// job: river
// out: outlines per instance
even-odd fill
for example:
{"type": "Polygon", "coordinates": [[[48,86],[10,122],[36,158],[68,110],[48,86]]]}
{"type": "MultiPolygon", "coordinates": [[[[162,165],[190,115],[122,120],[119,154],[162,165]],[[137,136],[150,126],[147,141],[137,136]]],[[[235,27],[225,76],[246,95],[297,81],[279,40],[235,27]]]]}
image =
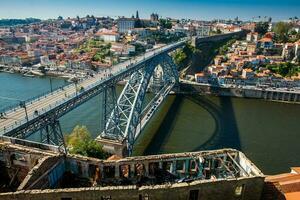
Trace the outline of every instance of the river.
{"type": "MultiPolygon", "coordinates": [[[[242,151],[266,174],[274,174],[288,171],[291,166],[300,166],[300,105],[269,102],[263,100],[207,96],[191,96],[173,95],[168,97],[136,143],[134,155],[144,155],[160,153],[170,153],[177,152],[224,148],[235,148],[242,151]]],[[[38,78],[26,77],[16,74],[0,73],[0,97],[7,97],[24,100],[50,90],[50,82],[49,78],[38,78]]],[[[75,125],[85,125],[94,137],[99,134],[101,126],[101,96],[99,95],[62,117],[61,121],[62,129],[65,134],[70,133],[75,125]]],[[[0,98],[0,109],[18,103],[18,101],[9,100],[0,98]]],[[[63,79],[52,79],[53,88],[67,84],[63,79]]],[[[122,90],[119,86],[118,91],[122,90]]]]}

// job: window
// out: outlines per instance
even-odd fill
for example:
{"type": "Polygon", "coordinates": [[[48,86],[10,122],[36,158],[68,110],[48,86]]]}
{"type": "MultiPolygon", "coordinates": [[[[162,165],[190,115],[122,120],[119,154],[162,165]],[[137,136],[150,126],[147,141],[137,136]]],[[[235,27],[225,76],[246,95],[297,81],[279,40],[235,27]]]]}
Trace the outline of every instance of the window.
{"type": "Polygon", "coordinates": [[[101,196],[101,200],[112,200],[111,196],[109,195],[107,196],[101,196]]]}
{"type": "Polygon", "coordinates": [[[179,160],[177,161],[176,162],[176,170],[184,170],[184,160],[179,160]]]}
{"type": "Polygon", "coordinates": [[[157,162],[152,162],[154,163],[149,163],[149,175],[150,175],[154,176],[156,172],[159,167],[159,163],[157,162]]]}
{"type": "Polygon", "coordinates": [[[199,190],[190,190],[189,200],[198,200],[199,190]]]}
{"type": "Polygon", "coordinates": [[[192,171],[196,171],[197,169],[197,164],[195,160],[190,160],[190,170],[192,171]]]}
{"type": "Polygon", "coordinates": [[[162,166],[163,168],[163,170],[170,172],[171,172],[171,170],[172,162],[168,161],[167,162],[163,162],[162,166]]]}
{"type": "Polygon", "coordinates": [[[135,165],[135,176],[140,176],[144,175],[144,165],[141,163],[139,163],[135,165]]]}
{"type": "Polygon", "coordinates": [[[23,162],[27,162],[26,161],[25,155],[17,153],[16,153],[14,154],[12,155],[14,156],[10,156],[15,160],[23,162]]]}
{"type": "Polygon", "coordinates": [[[149,200],[150,199],[148,194],[143,194],[145,195],[140,194],[139,196],[139,200],[149,200]]]}
{"type": "Polygon", "coordinates": [[[244,185],[237,186],[235,189],[235,195],[238,197],[242,196],[242,193],[243,195],[245,185],[243,184],[244,185]]]}
{"type": "Polygon", "coordinates": [[[130,166],[128,165],[121,165],[120,168],[120,177],[123,178],[129,178],[130,174],[130,166]]]}
{"type": "Polygon", "coordinates": [[[104,166],[103,169],[104,174],[104,178],[114,178],[115,176],[115,167],[113,166],[104,166]]]}

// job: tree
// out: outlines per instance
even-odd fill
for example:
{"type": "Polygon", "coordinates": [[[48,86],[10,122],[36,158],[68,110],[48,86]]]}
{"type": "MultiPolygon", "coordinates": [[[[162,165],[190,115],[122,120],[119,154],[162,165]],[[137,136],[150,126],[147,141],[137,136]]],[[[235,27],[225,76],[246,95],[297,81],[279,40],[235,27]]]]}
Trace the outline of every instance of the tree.
{"type": "Polygon", "coordinates": [[[180,50],[174,54],[174,60],[177,66],[178,65],[182,65],[185,60],[186,60],[187,56],[183,51],[184,50],[180,50]]]}
{"type": "Polygon", "coordinates": [[[143,26],[142,22],[138,17],[135,22],[135,26],[134,24],[135,28],[142,28],[143,26]]]}
{"type": "Polygon", "coordinates": [[[274,31],[276,35],[276,40],[280,42],[287,42],[288,40],[288,34],[291,27],[290,24],[283,22],[279,22],[275,25],[274,30],[274,31]]]}
{"type": "Polygon", "coordinates": [[[193,46],[189,43],[186,43],[186,44],[183,49],[177,51],[173,56],[175,63],[180,66],[185,64],[196,52],[197,54],[199,50],[198,50],[193,46]]]}
{"type": "Polygon", "coordinates": [[[259,34],[263,35],[268,32],[269,26],[268,22],[258,22],[255,27],[255,32],[259,33],[259,34]]]}
{"type": "Polygon", "coordinates": [[[168,20],[164,19],[160,19],[160,24],[163,28],[167,29],[171,29],[172,27],[172,23],[168,20]]]}
{"type": "Polygon", "coordinates": [[[85,126],[76,126],[73,130],[71,134],[66,137],[67,145],[68,149],[71,154],[79,154],[85,156],[97,158],[101,159],[105,159],[110,156],[109,155],[108,153],[104,152],[101,145],[94,140],[92,138],[88,130],[85,126]]]}
{"type": "Polygon", "coordinates": [[[290,77],[296,75],[299,71],[299,67],[294,64],[293,64],[289,62],[285,63],[281,63],[279,64],[267,65],[266,67],[273,72],[279,74],[284,77],[290,77]]]}

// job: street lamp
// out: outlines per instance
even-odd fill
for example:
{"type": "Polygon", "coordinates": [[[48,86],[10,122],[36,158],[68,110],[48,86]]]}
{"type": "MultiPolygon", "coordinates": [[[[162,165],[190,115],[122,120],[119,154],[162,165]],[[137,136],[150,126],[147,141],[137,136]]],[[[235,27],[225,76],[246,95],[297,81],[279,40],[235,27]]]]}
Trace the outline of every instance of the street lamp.
{"type": "MultiPolygon", "coordinates": [[[[26,105],[26,102],[23,100],[18,99],[9,97],[6,97],[0,96],[1,99],[11,100],[15,101],[19,101],[19,104],[20,108],[24,108],[27,122],[29,121],[28,116],[26,105]]],[[[1,117],[2,116],[6,113],[1,113],[1,117]]]]}
{"type": "Polygon", "coordinates": [[[19,104],[21,108],[24,108],[27,122],[29,121],[28,116],[26,105],[25,101],[20,101],[20,104],[19,104]]]}
{"type": "Polygon", "coordinates": [[[50,89],[52,93],[53,91],[52,80],[51,76],[49,79],[50,83],[50,89]]]}
{"type": "Polygon", "coordinates": [[[74,81],[75,87],[75,91],[76,97],[78,93],[77,92],[77,87],[78,81],[77,77],[74,81]]]}

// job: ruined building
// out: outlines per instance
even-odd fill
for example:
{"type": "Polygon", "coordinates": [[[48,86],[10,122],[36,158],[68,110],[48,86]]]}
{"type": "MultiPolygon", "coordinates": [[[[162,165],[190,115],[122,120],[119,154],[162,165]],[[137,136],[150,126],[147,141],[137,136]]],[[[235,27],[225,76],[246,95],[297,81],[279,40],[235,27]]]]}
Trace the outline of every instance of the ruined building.
{"type": "Polygon", "coordinates": [[[26,200],[77,200],[81,199],[88,200],[100,200],[127,199],[145,200],[149,199],[192,200],[222,199],[231,200],[260,200],[264,183],[264,176],[258,168],[239,151],[231,149],[185,153],[132,157],[115,160],[102,160],[79,156],[61,154],[53,149],[42,147],[36,148],[14,144],[10,142],[0,140],[0,200],[7,200],[21,199],[26,200]]]}

